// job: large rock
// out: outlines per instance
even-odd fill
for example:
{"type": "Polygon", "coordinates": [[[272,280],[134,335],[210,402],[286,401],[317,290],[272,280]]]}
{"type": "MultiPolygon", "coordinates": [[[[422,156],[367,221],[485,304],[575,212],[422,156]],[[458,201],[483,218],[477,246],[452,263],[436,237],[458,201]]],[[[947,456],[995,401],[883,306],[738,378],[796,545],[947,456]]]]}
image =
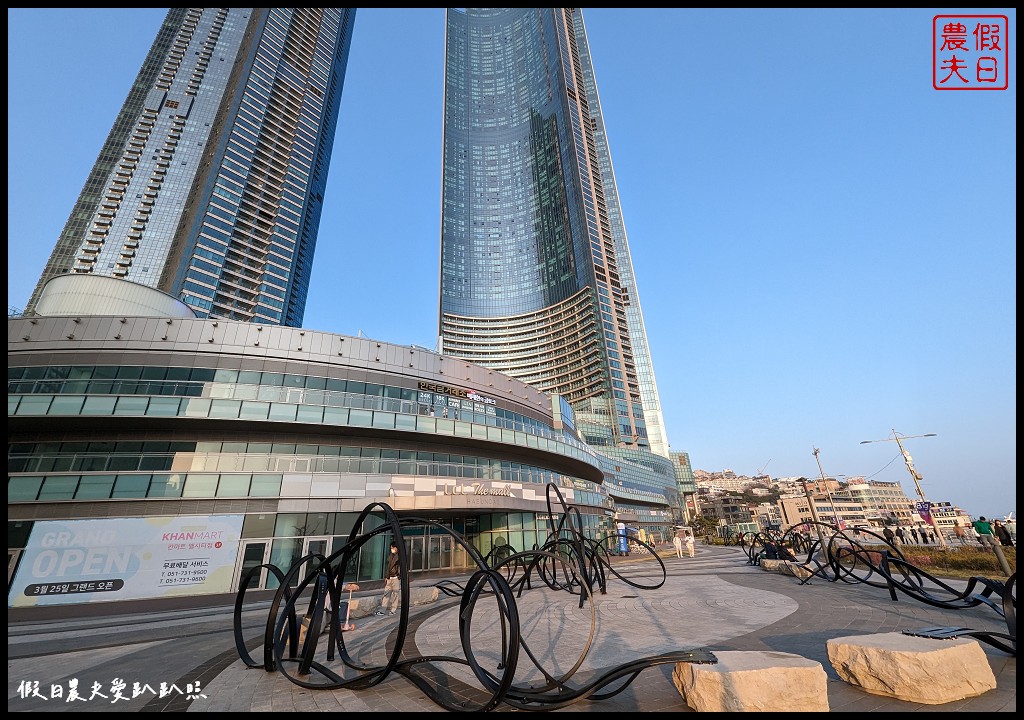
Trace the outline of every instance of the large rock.
{"type": "Polygon", "coordinates": [[[763,570],[782,574],[791,575],[801,579],[809,578],[813,575],[813,571],[792,561],[782,560],[762,559],[759,563],[763,570]]]}
{"type": "Polygon", "coordinates": [[[978,642],[971,638],[945,639],[922,638],[895,632],[835,638],[826,642],[830,663],[842,679],[871,693],[924,704],[941,704],[979,695],[996,687],[996,681],[985,653],[978,642]]]}
{"type": "Polygon", "coordinates": [[[718,664],[677,663],[673,673],[673,682],[688,706],[699,712],[743,712],[747,711],[782,712],[828,712],[827,676],[820,663],[794,654],[769,651],[714,651],[718,664]]]}

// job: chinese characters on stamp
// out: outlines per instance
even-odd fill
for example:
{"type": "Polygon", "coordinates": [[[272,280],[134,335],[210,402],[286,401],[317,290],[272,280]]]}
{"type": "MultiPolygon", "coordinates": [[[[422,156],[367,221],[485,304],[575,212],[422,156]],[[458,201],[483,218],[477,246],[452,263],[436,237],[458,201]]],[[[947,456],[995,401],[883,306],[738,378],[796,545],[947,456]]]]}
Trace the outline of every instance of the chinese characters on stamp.
{"type": "Polygon", "coordinates": [[[1004,15],[936,15],[933,19],[933,87],[938,90],[1004,90],[1008,88],[1008,52],[1009,36],[1008,17],[1004,15]]]}

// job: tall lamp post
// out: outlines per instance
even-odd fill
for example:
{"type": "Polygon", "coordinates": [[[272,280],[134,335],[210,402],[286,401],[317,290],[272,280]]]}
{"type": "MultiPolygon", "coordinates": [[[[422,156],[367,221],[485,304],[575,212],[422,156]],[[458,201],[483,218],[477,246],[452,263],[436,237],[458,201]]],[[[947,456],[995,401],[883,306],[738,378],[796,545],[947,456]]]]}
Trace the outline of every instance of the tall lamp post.
{"type": "Polygon", "coordinates": [[[828,486],[828,482],[822,467],[819,456],[820,450],[815,447],[812,453],[816,459],[823,482],[826,495],[834,515],[835,523],[841,530],[843,529],[841,520],[839,514],[828,486]]]}
{"type": "MultiPolygon", "coordinates": [[[[922,502],[928,503],[920,484],[922,477],[913,464],[912,458],[903,445],[901,440],[926,437],[935,437],[936,433],[929,433],[921,435],[911,436],[902,435],[893,429],[891,438],[876,440],[862,441],[861,444],[892,441],[896,442],[905,461],[906,466],[914,481],[917,494],[922,502]]],[[[929,520],[943,548],[949,548],[946,539],[937,524],[936,519],[929,506],[929,520]]]]}
{"type": "Polygon", "coordinates": [[[815,526],[816,533],[819,540],[819,549],[823,554],[825,550],[825,540],[821,528],[814,501],[807,484],[807,478],[803,477],[799,478],[802,483],[805,495],[808,502],[812,520],[815,526]]]}

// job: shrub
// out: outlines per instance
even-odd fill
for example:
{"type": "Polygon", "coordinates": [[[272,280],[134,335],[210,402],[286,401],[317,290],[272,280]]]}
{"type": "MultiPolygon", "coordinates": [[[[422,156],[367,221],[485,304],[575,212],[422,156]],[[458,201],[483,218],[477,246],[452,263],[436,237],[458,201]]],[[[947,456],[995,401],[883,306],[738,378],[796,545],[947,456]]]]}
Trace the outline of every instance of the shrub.
{"type": "MultiPolygon", "coordinates": [[[[953,570],[961,573],[1001,577],[1003,573],[999,562],[994,552],[986,552],[979,548],[967,547],[951,548],[945,551],[925,550],[923,548],[903,546],[901,550],[908,562],[929,571],[953,570]]],[[[1003,552],[1012,571],[1016,572],[1016,555],[1014,547],[1003,547],[1003,552]]]]}

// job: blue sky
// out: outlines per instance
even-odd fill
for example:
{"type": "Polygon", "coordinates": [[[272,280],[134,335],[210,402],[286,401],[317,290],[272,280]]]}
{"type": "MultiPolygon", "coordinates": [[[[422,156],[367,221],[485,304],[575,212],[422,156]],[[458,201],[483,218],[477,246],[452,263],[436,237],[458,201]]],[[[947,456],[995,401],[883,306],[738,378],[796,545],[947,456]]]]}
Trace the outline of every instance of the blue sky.
{"type": "MultiPolygon", "coordinates": [[[[915,487],[893,441],[862,446],[859,441],[935,433],[906,441],[929,501],[950,501],[977,515],[1000,516],[1016,509],[1016,35],[1015,9],[963,10],[970,14],[1006,14],[1010,25],[1008,91],[948,92],[932,88],[932,17],[957,10],[585,9],[585,18],[641,301],[672,450],[689,452],[694,469],[816,477],[815,446],[826,473],[900,482],[912,498],[915,487]]],[[[437,333],[444,13],[443,9],[359,9],[304,324],[308,328],[435,348],[437,333]]],[[[9,182],[8,305],[23,308],[167,9],[9,9],[9,182]]]]}

